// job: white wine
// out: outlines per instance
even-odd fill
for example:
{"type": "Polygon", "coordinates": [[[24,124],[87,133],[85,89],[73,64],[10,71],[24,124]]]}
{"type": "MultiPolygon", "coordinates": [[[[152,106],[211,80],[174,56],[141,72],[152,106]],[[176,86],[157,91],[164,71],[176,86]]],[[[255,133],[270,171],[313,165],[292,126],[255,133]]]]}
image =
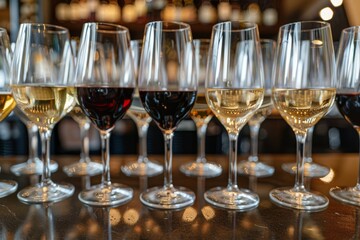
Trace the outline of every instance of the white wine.
{"type": "Polygon", "coordinates": [[[335,88],[325,88],[321,89],[273,89],[273,98],[275,107],[276,107],[281,115],[285,120],[293,129],[296,132],[303,132],[307,129],[315,125],[327,112],[333,103],[335,98],[336,90],[335,88]]]}
{"type": "Polygon", "coordinates": [[[13,85],[12,90],[14,98],[17,100],[18,106],[32,122],[36,124],[40,128],[51,128],[64,116],[71,111],[75,104],[74,97],[74,87],[46,86],[24,85],[13,85]]]}
{"type": "Polygon", "coordinates": [[[266,118],[268,116],[271,114],[273,107],[272,101],[271,100],[271,96],[265,95],[262,104],[260,107],[250,119],[248,122],[249,125],[257,125],[262,123],[266,118]]]}
{"type": "Polygon", "coordinates": [[[209,106],[215,115],[224,126],[228,132],[232,132],[237,134],[239,131],[246,123],[260,106],[263,100],[264,92],[264,88],[242,89],[231,89],[209,88],[206,95],[209,106]]]}
{"type": "Polygon", "coordinates": [[[199,94],[201,95],[197,95],[197,98],[195,104],[190,113],[190,117],[192,118],[198,128],[205,124],[208,124],[213,116],[213,114],[206,101],[205,94],[199,94]]]}
{"type": "Polygon", "coordinates": [[[0,94],[0,122],[7,117],[14,108],[16,105],[16,103],[11,93],[9,92],[3,92],[1,93],[0,94]]]}

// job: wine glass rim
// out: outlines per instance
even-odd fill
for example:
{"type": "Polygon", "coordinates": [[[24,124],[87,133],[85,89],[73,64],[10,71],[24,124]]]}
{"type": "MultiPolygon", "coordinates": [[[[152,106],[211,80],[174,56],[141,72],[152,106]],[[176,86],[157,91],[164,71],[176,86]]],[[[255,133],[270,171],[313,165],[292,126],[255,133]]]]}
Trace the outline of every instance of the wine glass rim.
{"type": "Polygon", "coordinates": [[[97,32],[108,33],[125,33],[129,32],[128,28],[124,26],[118,24],[102,22],[89,22],[84,24],[84,27],[91,26],[96,26],[96,30],[97,32]]]}
{"type": "Polygon", "coordinates": [[[222,29],[222,31],[227,32],[238,32],[249,31],[254,30],[258,28],[258,26],[256,23],[248,21],[224,21],[226,22],[221,22],[214,25],[213,28],[215,30],[220,28],[221,26],[230,24],[232,25],[237,24],[241,27],[238,28],[224,29],[222,29]]]}
{"type": "Polygon", "coordinates": [[[356,32],[360,32],[360,26],[358,25],[356,26],[351,26],[343,29],[342,32],[343,33],[350,34],[356,32]]]}
{"type": "Polygon", "coordinates": [[[67,34],[69,32],[68,29],[62,26],[52,24],[38,23],[23,23],[19,26],[28,26],[32,28],[34,27],[46,29],[47,32],[52,32],[65,33],[67,34]]]}
{"type": "Polygon", "coordinates": [[[321,30],[326,28],[330,28],[330,23],[322,21],[297,21],[299,22],[294,22],[282,25],[280,28],[280,31],[285,32],[311,32],[317,30],[321,30]],[[298,29],[293,29],[289,27],[291,26],[296,26],[294,25],[298,25],[302,26],[298,29]]]}
{"type": "MultiPolygon", "coordinates": [[[[152,25],[155,26],[159,26],[157,25],[161,24],[161,30],[167,32],[174,32],[185,31],[190,30],[190,25],[186,23],[177,21],[154,21],[146,24],[146,27],[148,27],[152,25]],[[174,28],[163,28],[163,26],[171,26],[169,25],[177,26],[177,28],[173,27],[174,28]]],[[[157,28],[158,27],[155,27],[155,31],[157,28]]]]}

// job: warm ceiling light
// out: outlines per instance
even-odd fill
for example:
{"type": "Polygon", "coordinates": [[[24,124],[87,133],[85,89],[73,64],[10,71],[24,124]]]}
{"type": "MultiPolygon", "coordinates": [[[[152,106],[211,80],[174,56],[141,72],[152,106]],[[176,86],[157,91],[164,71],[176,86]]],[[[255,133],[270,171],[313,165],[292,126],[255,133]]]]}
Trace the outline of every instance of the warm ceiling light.
{"type": "Polygon", "coordinates": [[[326,7],[322,9],[319,13],[320,16],[322,20],[327,21],[331,20],[334,14],[333,10],[329,7],[326,7]]]}
{"type": "Polygon", "coordinates": [[[342,5],[343,1],[344,0],[330,0],[330,1],[334,7],[338,7],[342,5]]]}

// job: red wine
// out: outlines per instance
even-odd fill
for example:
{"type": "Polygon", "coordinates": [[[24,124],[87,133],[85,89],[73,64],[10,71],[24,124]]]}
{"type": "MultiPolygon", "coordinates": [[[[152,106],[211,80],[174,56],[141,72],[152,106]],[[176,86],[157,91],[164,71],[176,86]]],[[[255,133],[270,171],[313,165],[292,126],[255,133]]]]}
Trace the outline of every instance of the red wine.
{"type": "Polygon", "coordinates": [[[344,94],[338,93],[340,94],[336,94],[336,98],[335,99],[338,109],[345,119],[351,124],[355,127],[360,127],[360,93],[356,93],[344,94]]]}
{"type": "Polygon", "coordinates": [[[77,96],[78,102],[84,113],[92,122],[100,130],[106,131],[113,128],[117,120],[123,117],[127,110],[131,105],[134,88],[110,87],[76,87],[77,92],[77,96]]]}
{"type": "Polygon", "coordinates": [[[179,124],[181,120],[187,117],[195,103],[196,97],[196,91],[139,91],[140,97],[145,109],[152,118],[156,123],[162,130],[170,130],[175,128],[179,124]]]}

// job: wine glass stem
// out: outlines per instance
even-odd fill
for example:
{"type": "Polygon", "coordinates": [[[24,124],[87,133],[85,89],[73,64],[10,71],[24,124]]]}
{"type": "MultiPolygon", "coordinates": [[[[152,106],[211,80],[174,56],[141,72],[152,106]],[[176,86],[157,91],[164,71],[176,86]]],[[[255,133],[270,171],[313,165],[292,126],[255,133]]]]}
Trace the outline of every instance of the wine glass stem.
{"type": "Polygon", "coordinates": [[[296,135],[297,149],[297,153],[296,158],[297,166],[295,180],[295,185],[294,187],[295,191],[305,191],[304,182],[304,169],[305,155],[304,157],[305,151],[305,141],[307,133],[306,131],[305,133],[297,131],[296,135]]]}
{"type": "Polygon", "coordinates": [[[248,159],[253,162],[258,162],[258,139],[260,127],[260,124],[253,124],[255,125],[250,124],[249,126],[250,132],[251,145],[250,146],[250,155],[248,159]]]}
{"type": "Polygon", "coordinates": [[[139,152],[140,156],[138,160],[139,163],[144,163],[148,162],[147,153],[147,134],[149,126],[148,122],[144,124],[138,124],[137,126],[138,130],[139,142],[139,152]]]}
{"type": "Polygon", "coordinates": [[[102,184],[105,186],[109,186],[111,185],[110,174],[110,138],[111,134],[108,132],[104,131],[100,131],[101,143],[101,157],[103,166],[102,180],[102,184]]]}
{"type": "Polygon", "coordinates": [[[90,163],[89,152],[89,135],[90,123],[87,122],[85,123],[80,124],[80,129],[81,147],[80,162],[90,163]]]}
{"type": "Polygon", "coordinates": [[[229,170],[228,189],[236,189],[238,188],[237,183],[237,142],[238,134],[230,133],[229,134],[229,170]]]}
{"type": "Polygon", "coordinates": [[[196,162],[199,163],[206,163],[205,152],[205,140],[206,134],[207,124],[202,124],[201,126],[197,126],[197,139],[198,145],[197,149],[198,155],[196,162]]]}
{"type": "Polygon", "coordinates": [[[50,142],[51,138],[52,130],[47,128],[39,128],[39,130],[42,146],[41,155],[43,163],[43,169],[41,185],[46,186],[51,185],[51,172],[49,168],[50,162],[50,142]]]}
{"type": "Polygon", "coordinates": [[[35,159],[39,158],[38,157],[38,129],[36,125],[32,124],[25,126],[27,127],[28,137],[28,141],[29,145],[28,146],[29,156],[28,163],[35,163],[35,159]]]}
{"type": "Polygon", "coordinates": [[[305,158],[305,162],[307,163],[311,163],[312,161],[312,140],[314,127],[310,127],[307,133],[305,145],[305,152],[304,154],[305,158]]]}
{"type": "Polygon", "coordinates": [[[170,133],[164,133],[164,138],[165,156],[165,162],[164,183],[164,187],[168,189],[172,188],[173,187],[172,180],[172,153],[173,155],[172,148],[173,134],[172,132],[170,133]]]}

